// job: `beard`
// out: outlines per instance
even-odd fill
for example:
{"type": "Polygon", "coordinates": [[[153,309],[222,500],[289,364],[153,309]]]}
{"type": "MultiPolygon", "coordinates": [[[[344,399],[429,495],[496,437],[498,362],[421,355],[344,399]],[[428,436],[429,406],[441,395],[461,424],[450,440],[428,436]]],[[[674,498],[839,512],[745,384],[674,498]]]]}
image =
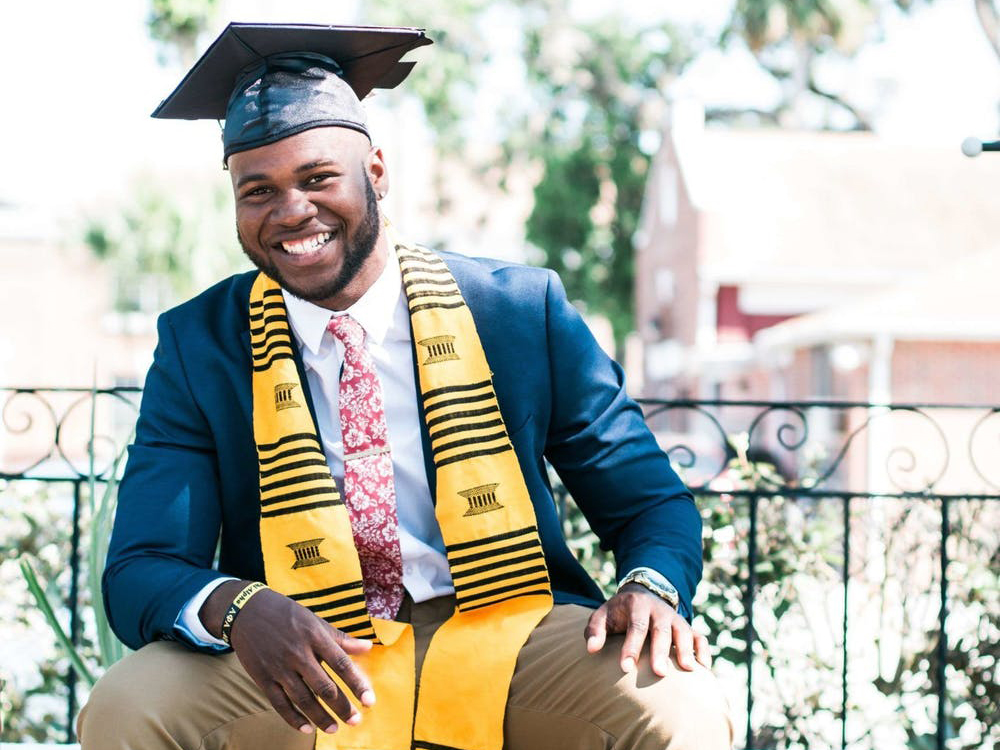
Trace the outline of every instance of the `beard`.
{"type": "Polygon", "coordinates": [[[377,198],[370,178],[365,174],[365,190],[366,210],[364,219],[351,237],[345,235],[343,245],[343,261],[337,276],[321,285],[306,288],[287,281],[273,263],[269,261],[266,254],[261,255],[253,254],[237,228],[237,236],[244,253],[258,269],[294,296],[310,302],[317,303],[333,298],[348,286],[358,275],[375,248],[379,233],[380,223],[377,198]]]}

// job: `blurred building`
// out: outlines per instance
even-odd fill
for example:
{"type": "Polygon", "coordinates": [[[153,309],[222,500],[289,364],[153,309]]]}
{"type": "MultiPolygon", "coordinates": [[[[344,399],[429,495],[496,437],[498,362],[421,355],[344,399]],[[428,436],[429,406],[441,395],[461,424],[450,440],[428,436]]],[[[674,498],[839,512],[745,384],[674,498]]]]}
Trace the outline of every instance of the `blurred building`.
{"type": "Polygon", "coordinates": [[[110,269],[103,266],[81,242],[65,239],[73,235],[47,218],[9,204],[0,205],[0,278],[4,278],[4,294],[0,296],[0,383],[6,386],[36,387],[69,386],[91,387],[96,375],[99,386],[138,382],[148,366],[155,337],[148,316],[131,318],[114,312],[114,289],[110,269]]]}
{"type": "Polygon", "coordinates": [[[991,300],[1000,264],[1000,216],[994,201],[1000,181],[1000,158],[966,159],[957,149],[886,143],[873,134],[705,129],[702,112],[692,104],[676,106],[650,173],[640,230],[637,235],[637,326],[642,342],[646,395],[778,399],[833,398],[867,401],[996,402],[1000,396],[994,373],[1000,372],[1000,319],[991,300]]]}
{"type": "MultiPolygon", "coordinates": [[[[82,243],[62,240],[67,234],[51,218],[8,203],[0,204],[0,277],[3,281],[3,293],[0,297],[0,385],[8,389],[57,388],[73,387],[84,388],[139,384],[150,362],[155,337],[149,317],[114,313],[114,290],[110,273],[82,243]]],[[[85,455],[90,423],[90,401],[77,394],[35,396],[10,390],[0,395],[0,469],[18,471],[50,453],[55,456],[61,451],[74,461],[85,455]]],[[[121,404],[102,398],[96,416],[98,434],[107,435],[129,429],[135,412],[121,404]]]]}

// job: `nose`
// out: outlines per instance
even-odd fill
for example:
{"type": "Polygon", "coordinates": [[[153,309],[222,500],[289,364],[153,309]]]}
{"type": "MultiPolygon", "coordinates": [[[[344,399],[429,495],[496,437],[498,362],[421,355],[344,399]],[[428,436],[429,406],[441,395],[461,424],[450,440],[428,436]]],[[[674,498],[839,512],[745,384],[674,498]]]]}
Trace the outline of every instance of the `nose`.
{"type": "Polygon", "coordinates": [[[308,196],[304,191],[293,189],[284,193],[280,202],[273,212],[274,219],[284,226],[295,227],[316,216],[317,212],[316,206],[309,200],[308,196]]]}

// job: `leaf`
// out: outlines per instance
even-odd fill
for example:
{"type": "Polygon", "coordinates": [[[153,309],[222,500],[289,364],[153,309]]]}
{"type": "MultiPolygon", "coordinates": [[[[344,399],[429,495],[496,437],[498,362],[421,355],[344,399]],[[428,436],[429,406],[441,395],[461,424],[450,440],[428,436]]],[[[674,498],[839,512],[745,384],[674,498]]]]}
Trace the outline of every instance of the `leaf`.
{"type": "Polygon", "coordinates": [[[746,652],[747,651],[730,646],[726,646],[719,649],[717,657],[735,664],[742,664],[746,662],[746,652]]]}
{"type": "Polygon", "coordinates": [[[774,608],[774,615],[776,619],[780,619],[792,606],[792,600],[783,597],[774,608]]]}
{"type": "MultiPolygon", "coordinates": [[[[92,512],[88,553],[88,583],[95,620],[99,651],[99,659],[102,666],[108,668],[124,656],[124,646],[113,633],[104,608],[101,581],[102,573],[106,560],[108,544],[112,528],[119,476],[127,451],[123,449],[116,458],[108,472],[108,477],[99,502],[94,503],[92,494],[91,502],[92,512]]],[[[94,493],[97,482],[93,467],[93,451],[91,451],[91,471],[89,479],[94,493]]],[[[125,442],[126,446],[133,441],[134,431],[125,442]]]]}
{"type": "Polygon", "coordinates": [[[23,554],[19,559],[19,565],[30,592],[35,600],[60,644],[66,652],[78,674],[92,687],[97,681],[85,665],[82,658],[56,617],[53,609],[39,582],[34,570],[27,556],[23,554]]]}

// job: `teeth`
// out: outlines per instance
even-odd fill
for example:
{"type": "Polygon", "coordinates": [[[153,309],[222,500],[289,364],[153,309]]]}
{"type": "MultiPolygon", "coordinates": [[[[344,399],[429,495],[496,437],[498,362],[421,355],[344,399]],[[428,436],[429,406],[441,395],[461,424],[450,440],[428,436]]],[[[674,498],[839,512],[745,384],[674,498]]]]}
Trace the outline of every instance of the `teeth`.
{"type": "Polygon", "coordinates": [[[327,242],[331,237],[331,233],[322,233],[309,238],[304,239],[291,242],[285,242],[281,243],[284,250],[290,254],[304,254],[313,252],[327,242]]]}

